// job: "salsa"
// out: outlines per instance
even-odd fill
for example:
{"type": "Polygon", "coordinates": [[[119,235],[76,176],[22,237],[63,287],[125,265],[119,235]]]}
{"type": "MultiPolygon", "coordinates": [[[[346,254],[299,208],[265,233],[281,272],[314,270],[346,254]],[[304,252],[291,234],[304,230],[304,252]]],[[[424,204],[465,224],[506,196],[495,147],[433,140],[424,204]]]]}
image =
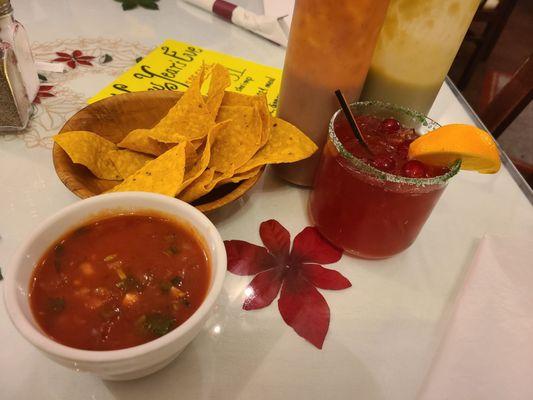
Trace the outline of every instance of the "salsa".
{"type": "Polygon", "coordinates": [[[207,294],[211,273],[207,254],[200,240],[192,229],[162,216],[134,214],[118,214],[91,222],[69,233],[52,245],[37,264],[30,282],[30,305],[34,316],[42,330],[59,343],[79,349],[94,350],[113,350],[131,347],[153,340],[171,331],[188,319],[200,306],[207,294]]]}
{"type": "MultiPolygon", "coordinates": [[[[391,181],[373,176],[367,172],[354,167],[351,162],[338,152],[332,142],[328,139],[315,178],[314,189],[310,197],[310,217],[324,237],[347,252],[363,258],[377,259],[389,257],[402,251],[413,243],[444,189],[444,184],[420,185],[391,181]]],[[[358,143],[345,118],[342,114],[334,123],[335,133],[345,148],[356,157],[380,170],[394,175],[412,178],[426,178],[438,176],[448,171],[446,168],[435,168],[407,158],[409,145],[418,135],[413,129],[403,126],[393,118],[379,119],[373,116],[361,115],[355,116],[369,149],[370,153],[358,143]]]]}

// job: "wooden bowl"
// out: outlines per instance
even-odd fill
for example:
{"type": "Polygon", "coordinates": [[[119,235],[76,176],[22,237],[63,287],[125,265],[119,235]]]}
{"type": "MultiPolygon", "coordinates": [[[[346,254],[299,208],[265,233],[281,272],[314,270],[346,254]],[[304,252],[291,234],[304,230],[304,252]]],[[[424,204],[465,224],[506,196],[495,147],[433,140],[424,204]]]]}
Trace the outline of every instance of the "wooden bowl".
{"type": "MultiPolygon", "coordinates": [[[[164,91],[147,91],[112,96],[89,105],[78,112],[67,121],[59,133],[70,131],[83,130],[94,132],[115,143],[119,142],[132,130],[139,128],[151,128],[162,118],[181,96],[182,92],[164,91]]],[[[103,193],[119,183],[98,179],[83,165],[73,163],[65,151],[55,143],[53,149],[53,162],[57,175],[67,188],[80,198],[86,198],[103,193]]],[[[238,183],[231,183],[220,186],[201,198],[191,203],[201,211],[205,212],[217,209],[235,200],[252,188],[262,175],[263,167],[256,176],[238,183]]]]}

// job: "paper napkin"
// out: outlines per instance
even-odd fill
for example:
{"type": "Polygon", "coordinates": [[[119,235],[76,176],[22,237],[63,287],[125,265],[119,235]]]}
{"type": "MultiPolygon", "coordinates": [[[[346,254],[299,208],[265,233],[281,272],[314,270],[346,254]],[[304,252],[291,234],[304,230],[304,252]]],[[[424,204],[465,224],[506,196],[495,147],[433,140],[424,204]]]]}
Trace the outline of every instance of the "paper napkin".
{"type": "Polygon", "coordinates": [[[419,400],[487,400],[491,399],[520,400],[533,399],[533,235],[513,239],[486,235],[481,241],[456,302],[454,311],[442,344],[420,396],[419,400]]]}
{"type": "Polygon", "coordinates": [[[277,18],[281,18],[280,22],[282,27],[286,31],[287,36],[290,28],[294,6],[295,0],[263,0],[264,15],[272,16],[277,18]]]}

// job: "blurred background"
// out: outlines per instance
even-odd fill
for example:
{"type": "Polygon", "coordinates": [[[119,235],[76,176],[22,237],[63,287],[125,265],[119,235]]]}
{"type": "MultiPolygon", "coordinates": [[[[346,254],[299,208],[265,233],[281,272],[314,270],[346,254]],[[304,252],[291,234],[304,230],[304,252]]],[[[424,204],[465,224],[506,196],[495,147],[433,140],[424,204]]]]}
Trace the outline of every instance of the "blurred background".
{"type": "Polygon", "coordinates": [[[529,183],[533,187],[533,106],[531,102],[533,95],[533,0],[484,0],[481,4],[449,73],[450,77],[459,88],[467,100],[495,136],[500,144],[529,183]]]}

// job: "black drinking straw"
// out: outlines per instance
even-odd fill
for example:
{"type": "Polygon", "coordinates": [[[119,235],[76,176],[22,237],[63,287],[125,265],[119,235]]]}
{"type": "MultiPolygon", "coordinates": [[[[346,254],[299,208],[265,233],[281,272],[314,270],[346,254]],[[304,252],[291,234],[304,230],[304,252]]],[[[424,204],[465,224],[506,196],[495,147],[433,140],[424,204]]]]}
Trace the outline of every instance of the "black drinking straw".
{"type": "Polygon", "coordinates": [[[371,152],[363,137],[355,119],[348,104],[347,103],[345,98],[340,89],[334,91],[336,95],[343,111],[357,140],[367,151],[371,153],[371,152]]]}

